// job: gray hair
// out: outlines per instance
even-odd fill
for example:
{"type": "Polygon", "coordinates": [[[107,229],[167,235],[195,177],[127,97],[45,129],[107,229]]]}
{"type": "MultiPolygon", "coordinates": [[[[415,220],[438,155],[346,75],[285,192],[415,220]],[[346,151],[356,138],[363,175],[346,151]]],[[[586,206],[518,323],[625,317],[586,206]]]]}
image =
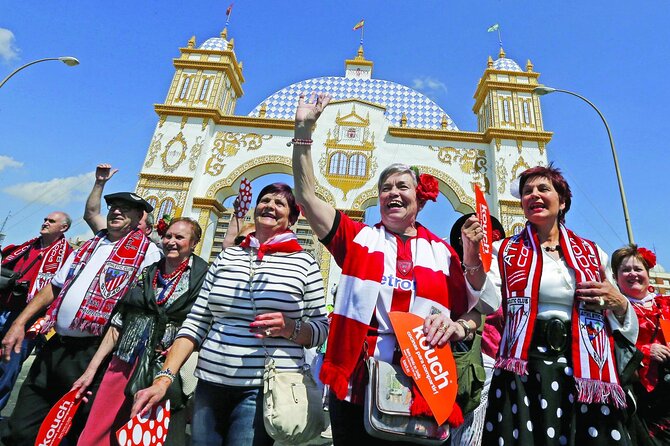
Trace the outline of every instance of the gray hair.
{"type": "Polygon", "coordinates": [[[378,188],[378,192],[381,191],[382,186],[386,179],[390,176],[397,173],[407,173],[411,175],[413,184],[416,187],[418,184],[418,179],[414,170],[412,170],[410,166],[402,163],[393,163],[387,167],[381,172],[379,177],[377,186],[378,188]]]}
{"type": "Polygon", "coordinates": [[[152,231],[155,224],[155,218],[153,214],[154,213],[148,212],[146,216],[146,224],[147,226],[152,228],[152,231]]]}
{"type": "Polygon", "coordinates": [[[72,224],[72,220],[68,213],[61,211],[55,211],[60,214],[61,214],[64,221],[68,228],[68,230],[71,228],[72,224]]]}

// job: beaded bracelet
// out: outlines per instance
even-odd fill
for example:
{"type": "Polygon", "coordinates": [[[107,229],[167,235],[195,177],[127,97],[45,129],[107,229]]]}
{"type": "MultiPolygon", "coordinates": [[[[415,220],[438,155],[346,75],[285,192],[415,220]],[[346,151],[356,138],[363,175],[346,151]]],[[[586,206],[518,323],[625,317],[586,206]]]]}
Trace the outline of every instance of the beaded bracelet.
{"type": "Polygon", "coordinates": [[[168,367],[167,369],[157,372],[154,377],[154,381],[162,377],[166,377],[170,379],[171,383],[175,380],[176,376],[168,367]]]}
{"type": "Polygon", "coordinates": [[[288,339],[295,342],[298,336],[301,329],[302,324],[302,320],[299,319],[295,321],[294,329],[291,335],[288,339]]]}
{"type": "Polygon", "coordinates": [[[287,142],[287,146],[294,145],[301,145],[310,146],[314,143],[312,139],[303,139],[293,138],[288,144],[287,142]]]}
{"type": "Polygon", "coordinates": [[[473,266],[469,266],[464,263],[462,263],[463,269],[465,273],[466,274],[470,274],[470,275],[482,268],[482,263],[480,263],[477,265],[473,266]]]}

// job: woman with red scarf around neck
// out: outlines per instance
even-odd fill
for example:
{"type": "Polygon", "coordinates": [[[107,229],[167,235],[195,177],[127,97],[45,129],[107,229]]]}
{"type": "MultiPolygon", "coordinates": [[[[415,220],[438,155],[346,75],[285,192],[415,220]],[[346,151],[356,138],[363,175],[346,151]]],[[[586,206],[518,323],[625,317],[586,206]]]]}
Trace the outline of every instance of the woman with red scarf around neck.
{"type": "Polygon", "coordinates": [[[482,444],[529,445],[629,445],[631,441],[624,423],[626,397],[619,381],[614,355],[613,331],[618,330],[634,344],[637,337],[637,319],[627,300],[606,278],[607,255],[594,243],[578,236],[564,226],[564,221],[571,204],[571,191],[560,170],[550,166],[529,168],[519,176],[520,201],[527,223],[520,233],[493,244],[494,257],[489,273],[484,273],[479,255],[479,245],[483,237],[482,228],[475,217],[468,219],[462,227],[463,259],[468,285],[481,293],[480,300],[494,310],[503,304],[504,328],[489,394],[482,444]]]}
{"type": "MultiPolygon", "coordinates": [[[[293,163],[296,197],[310,226],[342,269],[331,320],[327,350],[320,374],[322,382],[330,386],[329,409],[334,445],[348,445],[362,441],[367,445],[384,444],[388,442],[369,436],[364,427],[363,401],[367,377],[366,359],[370,356],[398,365],[400,356],[396,337],[388,315],[390,311],[410,312],[424,318],[423,330],[429,345],[440,347],[451,341],[471,340],[481,320],[480,314],[472,308],[478,303],[474,298],[468,299],[465,283],[458,256],[448,244],[417,222],[417,215],[428,200],[435,200],[439,191],[437,181],[430,175],[419,175],[417,170],[401,164],[393,164],[382,171],[378,181],[378,187],[381,222],[372,227],[353,220],[316,196],[316,182],[311,154],[312,128],[330,100],[329,95],[313,94],[308,102],[302,94],[299,100],[295,120],[293,163]]],[[[430,416],[432,412],[415,386],[410,411],[415,416],[430,416]]],[[[462,411],[456,406],[449,421],[454,426],[462,423],[462,411]]]]}
{"type": "Polygon", "coordinates": [[[300,212],[290,187],[283,183],[273,183],[263,188],[258,196],[254,213],[255,232],[249,233],[241,244],[224,249],[209,268],[201,291],[166,358],[162,374],[157,375],[152,386],[137,393],[131,416],[146,412],[164,398],[171,379],[194,350],[200,350],[195,375],[198,379],[194,397],[192,427],[192,445],[272,446],[275,442],[266,432],[263,420],[263,374],[266,355],[272,355],[278,370],[301,371],[305,363],[304,349],[321,345],[326,339],[328,329],[322,276],[318,265],[312,256],[301,248],[294,233],[288,228],[298,220],[300,212]]]}
{"type": "Polygon", "coordinates": [[[612,256],[612,264],[613,274],[620,290],[627,298],[637,315],[640,327],[636,346],[644,354],[642,368],[638,370],[640,380],[633,385],[638,405],[637,415],[643,426],[636,431],[639,444],[655,444],[670,445],[670,347],[660,327],[660,319],[670,320],[670,296],[656,295],[649,281],[649,272],[656,264],[656,255],[647,249],[633,245],[627,245],[615,251],[612,256]]]}

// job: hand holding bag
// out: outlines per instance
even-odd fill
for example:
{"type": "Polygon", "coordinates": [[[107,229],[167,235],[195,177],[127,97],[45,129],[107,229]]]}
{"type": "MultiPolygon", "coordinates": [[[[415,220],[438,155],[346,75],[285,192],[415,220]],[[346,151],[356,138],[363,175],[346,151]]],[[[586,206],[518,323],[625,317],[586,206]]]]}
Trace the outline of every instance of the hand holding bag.
{"type": "Polygon", "coordinates": [[[364,407],[364,423],[367,433],[374,437],[390,441],[403,441],[427,445],[440,445],[449,438],[450,429],[448,424],[441,426],[431,417],[415,417],[410,414],[412,379],[403,372],[400,366],[392,364],[370,357],[367,361],[369,372],[369,381],[366,391],[364,407]]]}
{"type": "Polygon", "coordinates": [[[263,378],[263,398],[264,424],[267,432],[275,440],[281,443],[292,444],[304,443],[318,436],[326,427],[322,404],[322,395],[307,365],[302,371],[294,372],[280,372],[276,369],[274,359],[267,357],[263,378]]]}

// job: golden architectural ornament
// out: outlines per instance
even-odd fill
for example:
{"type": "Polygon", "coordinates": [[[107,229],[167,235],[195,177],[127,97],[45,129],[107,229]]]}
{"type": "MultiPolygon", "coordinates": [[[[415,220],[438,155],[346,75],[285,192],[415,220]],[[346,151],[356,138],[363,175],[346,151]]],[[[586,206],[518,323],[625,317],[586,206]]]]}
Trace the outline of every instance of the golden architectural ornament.
{"type": "Polygon", "coordinates": [[[447,130],[448,126],[447,114],[443,114],[441,120],[441,129],[443,130],[447,130]]]}
{"type": "Polygon", "coordinates": [[[267,104],[264,102],[263,102],[259,111],[259,117],[261,118],[265,118],[267,111],[267,104]]]}
{"type": "Polygon", "coordinates": [[[507,189],[507,182],[508,172],[506,168],[503,160],[499,159],[496,162],[496,178],[498,185],[497,191],[501,195],[505,193],[507,189]]]}
{"type": "Polygon", "coordinates": [[[187,48],[195,48],[196,43],[196,39],[194,34],[188,41],[187,46],[187,48]]]}
{"type": "Polygon", "coordinates": [[[158,124],[159,128],[163,128],[162,127],[166,121],[167,115],[161,114],[159,117],[159,122],[158,124]]]}
{"type": "Polygon", "coordinates": [[[519,200],[499,200],[500,212],[500,221],[504,228],[507,236],[510,236],[514,234],[518,234],[525,226],[525,216],[519,200]]]}
{"type": "Polygon", "coordinates": [[[224,159],[228,157],[233,157],[238,153],[241,148],[247,148],[249,151],[261,149],[264,141],[270,140],[273,135],[262,135],[255,133],[244,134],[218,131],[215,136],[215,139],[212,150],[212,155],[207,161],[205,167],[205,172],[213,176],[219,175],[225,166],[224,159]]]}
{"type": "Polygon", "coordinates": [[[224,28],[220,34],[220,37],[225,40],[227,39],[227,28],[224,28]]]}
{"type": "Polygon", "coordinates": [[[522,172],[530,167],[527,162],[526,162],[522,156],[520,156],[516,163],[513,165],[512,170],[512,178],[516,179],[519,175],[522,172]]]}
{"type": "Polygon", "coordinates": [[[227,48],[228,51],[232,51],[234,48],[234,40],[235,39],[231,38],[228,43],[227,48]]]}
{"type": "Polygon", "coordinates": [[[197,162],[200,156],[204,142],[204,138],[198,136],[195,143],[192,147],[190,152],[189,163],[189,170],[194,171],[197,166],[197,162]]]}
{"type": "MultiPolygon", "coordinates": [[[[290,157],[278,155],[265,155],[250,160],[238,166],[225,178],[214,182],[208,189],[205,195],[206,198],[215,198],[217,193],[222,189],[231,187],[242,175],[255,168],[265,165],[278,165],[282,167],[273,173],[285,173],[290,174],[292,171],[292,161],[290,157]]],[[[251,181],[256,177],[246,176],[251,181]]]]}
{"type": "Polygon", "coordinates": [[[403,112],[401,116],[400,125],[400,127],[406,127],[407,125],[407,117],[405,112],[403,112]]]}
{"type": "Polygon", "coordinates": [[[180,129],[181,130],[183,130],[188,121],[189,116],[183,116],[181,120],[180,129]]]}
{"type": "Polygon", "coordinates": [[[156,133],[153,138],[151,143],[150,143],[146,161],[145,160],[144,166],[148,168],[152,166],[160,150],[161,146],[160,141],[163,137],[163,133],[156,133]]]}
{"type": "Polygon", "coordinates": [[[165,171],[170,172],[174,172],[185,159],[186,158],[187,144],[182,132],[180,131],[172,140],[168,142],[164,150],[161,154],[162,165],[165,171]]]}
{"type": "Polygon", "coordinates": [[[501,147],[502,142],[500,138],[495,138],[495,143],[496,151],[500,153],[501,147]]]}
{"type": "Polygon", "coordinates": [[[516,143],[519,156],[520,155],[522,154],[523,145],[523,141],[521,140],[516,140],[516,143]]]}
{"type": "Polygon", "coordinates": [[[438,152],[438,160],[444,164],[451,165],[458,163],[461,170],[464,173],[473,175],[473,179],[480,180],[482,176],[486,174],[486,155],[485,150],[475,149],[457,149],[453,147],[437,147],[429,146],[430,149],[438,152]]]}
{"type": "Polygon", "coordinates": [[[526,65],[526,71],[529,72],[533,72],[534,65],[532,63],[530,59],[528,59],[526,65]]]}
{"type": "Polygon", "coordinates": [[[544,142],[538,142],[538,148],[541,155],[544,155],[544,153],[546,145],[544,142]]]}

